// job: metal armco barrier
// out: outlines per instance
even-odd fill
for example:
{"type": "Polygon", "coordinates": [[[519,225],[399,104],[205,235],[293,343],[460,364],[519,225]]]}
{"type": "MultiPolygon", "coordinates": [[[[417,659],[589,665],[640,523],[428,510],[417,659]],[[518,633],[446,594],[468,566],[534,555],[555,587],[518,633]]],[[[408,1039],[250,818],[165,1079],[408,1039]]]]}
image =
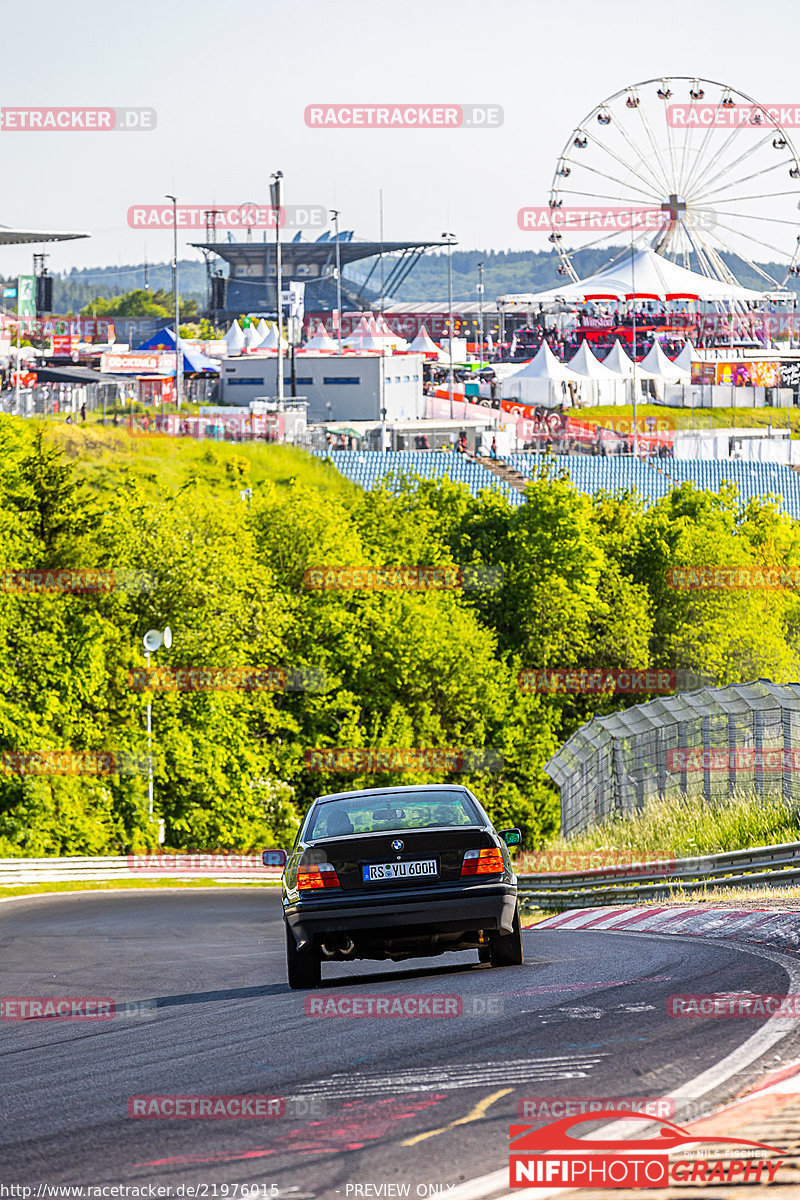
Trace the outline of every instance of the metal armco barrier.
{"type": "Polygon", "coordinates": [[[609,905],[634,901],[667,899],[676,891],[698,891],[713,883],[714,888],[761,886],[782,886],[800,883],[800,842],[748,849],[692,858],[623,864],[610,868],[599,868],[575,872],[518,875],[519,894],[540,908],[566,909],[593,905],[609,905]]]}
{"type": "MultiPolygon", "coordinates": [[[[267,868],[260,864],[244,867],[224,866],[224,855],[186,854],[179,855],[148,855],[105,857],[84,857],[12,858],[0,859],[0,887],[16,886],[47,882],[137,880],[210,878],[216,880],[278,880],[282,873],[281,868],[267,868]],[[185,860],[196,859],[196,865],[183,864],[171,867],[157,861],[171,858],[185,860]],[[153,860],[152,865],[143,864],[146,857],[153,860]],[[211,859],[207,870],[203,863],[203,859],[211,859]],[[132,856],[142,865],[132,866],[132,856]]],[[[257,861],[258,855],[248,856],[257,861]]]]}

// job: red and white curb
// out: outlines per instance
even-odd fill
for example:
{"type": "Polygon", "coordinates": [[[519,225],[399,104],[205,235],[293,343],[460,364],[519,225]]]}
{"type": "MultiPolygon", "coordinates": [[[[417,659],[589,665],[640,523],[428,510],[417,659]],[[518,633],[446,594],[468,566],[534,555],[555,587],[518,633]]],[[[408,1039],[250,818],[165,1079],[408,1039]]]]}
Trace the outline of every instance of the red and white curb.
{"type": "Polygon", "coordinates": [[[623,907],[617,908],[599,907],[574,910],[546,918],[528,929],[605,930],[625,932],[646,932],[721,939],[755,944],[789,952],[800,950],[800,910],[727,909],[711,908],[707,905],[623,907]]]}

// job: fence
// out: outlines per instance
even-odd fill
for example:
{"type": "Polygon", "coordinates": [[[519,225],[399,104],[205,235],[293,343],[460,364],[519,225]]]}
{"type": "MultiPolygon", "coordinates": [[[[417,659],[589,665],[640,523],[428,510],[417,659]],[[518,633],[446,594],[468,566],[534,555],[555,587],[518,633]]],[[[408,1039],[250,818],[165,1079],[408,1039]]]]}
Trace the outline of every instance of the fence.
{"type": "Polygon", "coordinates": [[[210,855],[165,855],[157,854],[152,856],[74,857],[0,859],[0,888],[48,882],[123,881],[167,879],[209,879],[231,881],[273,881],[280,878],[283,869],[263,866],[254,854],[252,864],[238,856],[210,855]]]}
{"type": "Polygon", "coordinates": [[[778,794],[791,801],[800,800],[800,684],[776,685],[762,680],[757,682],[714,689],[709,688],[659,699],[608,716],[596,717],[578,730],[546,765],[545,770],[561,790],[561,831],[567,837],[617,816],[640,811],[651,797],[673,798],[699,792],[709,800],[728,796],[736,787],[755,790],[759,795],[778,794]]]}
{"type": "Polygon", "coordinates": [[[612,868],[597,868],[584,871],[540,874],[522,874],[518,876],[520,895],[540,908],[561,910],[582,907],[669,899],[676,892],[698,892],[710,886],[715,889],[734,888],[796,886],[800,880],[800,843],[784,843],[692,858],[644,863],[620,864],[612,868]]]}

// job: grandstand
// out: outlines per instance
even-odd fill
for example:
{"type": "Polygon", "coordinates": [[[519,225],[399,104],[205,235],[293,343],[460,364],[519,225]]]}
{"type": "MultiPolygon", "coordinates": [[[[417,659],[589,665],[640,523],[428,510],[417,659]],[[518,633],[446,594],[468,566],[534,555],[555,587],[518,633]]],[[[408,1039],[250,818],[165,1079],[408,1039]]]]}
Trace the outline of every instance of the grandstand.
{"type": "MultiPolygon", "coordinates": [[[[770,494],[777,496],[779,510],[796,519],[800,519],[800,475],[787,466],[773,463],[732,460],[699,460],[665,459],[638,461],[629,456],[607,457],[574,456],[554,456],[551,460],[554,470],[565,470],[569,473],[577,489],[590,495],[603,490],[613,493],[623,490],[631,490],[640,493],[646,508],[686,481],[698,488],[717,493],[724,482],[732,482],[737,486],[743,503],[770,494]]],[[[513,454],[508,456],[508,466],[529,478],[543,464],[542,456],[537,454],[513,454]]]]}
{"type": "MultiPolygon", "coordinates": [[[[718,492],[722,483],[731,482],[737,485],[742,503],[771,494],[777,498],[778,510],[800,521],[800,474],[785,465],[731,460],[687,460],[665,459],[641,461],[628,457],[553,456],[545,459],[540,454],[511,454],[506,460],[508,466],[529,478],[546,462],[553,472],[567,471],[579,491],[591,495],[601,491],[615,493],[625,490],[638,492],[647,508],[684,482],[692,482],[697,488],[718,492]]],[[[486,489],[498,492],[514,504],[524,503],[524,494],[472,459],[455,453],[424,451],[383,451],[332,451],[331,460],[341,474],[366,490],[374,489],[386,475],[396,473],[417,474],[427,479],[445,476],[466,486],[473,497],[486,489]]],[[[325,451],[317,451],[317,457],[328,457],[325,451]]]]}
{"type": "MultiPolygon", "coordinates": [[[[397,473],[416,474],[427,479],[445,477],[465,485],[473,497],[486,489],[499,492],[513,504],[524,502],[524,495],[475,461],[455,452],[429,451],[342,451],[332,451],[331,460],[341,474],[366,490],[374,489],[386,475],[397,473]]],[[[327,452],[317,451],[317,456],[326,458],[327,452]]]]}

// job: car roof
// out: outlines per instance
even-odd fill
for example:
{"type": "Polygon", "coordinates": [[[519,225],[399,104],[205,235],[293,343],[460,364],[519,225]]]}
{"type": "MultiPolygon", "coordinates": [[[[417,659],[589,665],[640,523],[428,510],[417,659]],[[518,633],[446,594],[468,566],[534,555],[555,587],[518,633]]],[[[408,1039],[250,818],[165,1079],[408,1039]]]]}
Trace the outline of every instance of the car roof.
{"type": "Polygon", "coordinates": [[[461,784],[433,784],[429,785],[420,785],[400,786],[358,790],[327,794],[317,797],[314,803],[344,798],[364,797],[399,794],[461,791],[471,796],[470,790],[461,784]]]}

